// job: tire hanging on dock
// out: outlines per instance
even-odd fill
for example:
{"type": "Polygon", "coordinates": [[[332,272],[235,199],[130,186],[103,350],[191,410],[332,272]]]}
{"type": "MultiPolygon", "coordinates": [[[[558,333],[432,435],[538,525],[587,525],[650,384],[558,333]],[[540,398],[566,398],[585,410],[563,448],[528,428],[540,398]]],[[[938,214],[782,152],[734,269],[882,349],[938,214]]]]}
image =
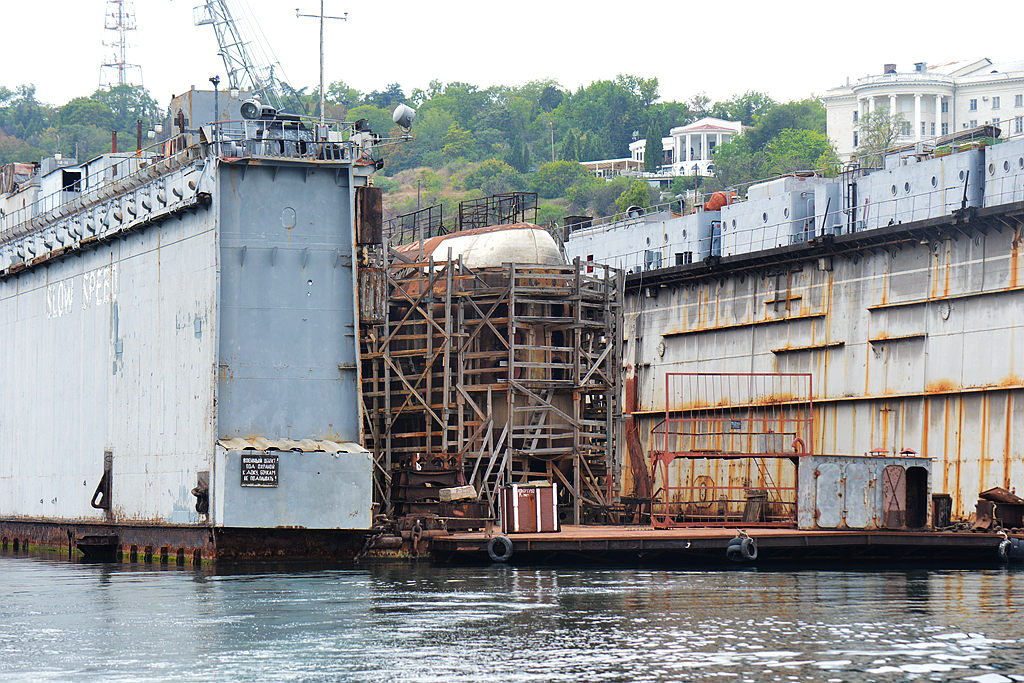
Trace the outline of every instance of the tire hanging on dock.
{"type": "Polygon", "coordinates": [[[491,561],[504,563],[509,561],[513,554],[513,546],[512,542],[507,536],[501,535],[496,535],[489,539],[487,543],[487,551],[491,561]]]}
{"type": "Polygon", "coordinates": [[[758,556],[758,551],[756,543],[752,537],[735,537],[729,541],[726,550],[726,555],[729,560],[736,562],[750,562],[756,560],[758,556]]]}

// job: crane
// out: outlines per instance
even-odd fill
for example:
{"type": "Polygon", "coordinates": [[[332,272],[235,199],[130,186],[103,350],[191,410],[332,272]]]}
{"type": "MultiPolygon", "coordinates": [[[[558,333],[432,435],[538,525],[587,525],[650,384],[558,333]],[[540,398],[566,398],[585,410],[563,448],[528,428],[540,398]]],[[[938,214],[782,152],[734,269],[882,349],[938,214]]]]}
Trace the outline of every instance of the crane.
{"type": "Polygon", "coordinates": [[[251,91],[264,103],[279,109],[282,105],[283,87],[283,70],[273,55],[251,28],[256,22],[246,20],[250,25],[250,31],[245,31],[238,18],[248,19],[242,12],[232,10],[227,0],[206,0],[194,9],[194,22],[197,26],[208,25],[213,27],[219,47],[219,53],[224,63],[228,88],[251,91]]]}

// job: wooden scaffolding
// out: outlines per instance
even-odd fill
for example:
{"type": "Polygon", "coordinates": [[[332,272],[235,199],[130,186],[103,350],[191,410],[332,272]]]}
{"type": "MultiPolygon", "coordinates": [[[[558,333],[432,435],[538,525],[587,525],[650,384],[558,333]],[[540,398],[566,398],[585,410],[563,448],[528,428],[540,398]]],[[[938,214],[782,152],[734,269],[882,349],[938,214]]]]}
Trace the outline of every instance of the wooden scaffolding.
{"type": "Polygon", "coordinates": [[[459,259],[437,262],[389,250],[379,270],[380,314],[362,326],[362,380],[366,443],[375,456],[376,495],[383,508],[396,516],[434,510],[438,485],[473,484],[482,515],[495,519],[498,487],[507,483],[544,480],[558,483],[562,513],[575,523],[602,515],[615,500],[619,479],[614,457],[620,406],[621,312],[624,280],[620,271],[595,264],[545,265],[506,264],[502,267],[470,269],[459,259]]]}

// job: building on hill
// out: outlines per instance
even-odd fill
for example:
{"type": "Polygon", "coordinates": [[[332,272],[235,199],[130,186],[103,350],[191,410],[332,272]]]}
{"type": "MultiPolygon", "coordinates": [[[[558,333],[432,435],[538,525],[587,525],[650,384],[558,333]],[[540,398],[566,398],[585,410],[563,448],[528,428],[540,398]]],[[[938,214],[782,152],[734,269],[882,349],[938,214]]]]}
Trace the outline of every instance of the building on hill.
{"type": "Polygon", "coordinates": [[[581,163],[589,172],[600,178],[609,179],[622,175],[638,175],[643,172],[643,163],[631,157],[622,157],[624,158],[598,160],[592,161],[585,161],[581,163]]]}
{"type": "Polygon", "coordinates": [[[882,109],[902,115],[901,132],[895,144],[908,144],[931,139],[966,129],[989,124],[999,127],[1003,137],[1024,133],[1024,61],[999,63],[984,58],[972,61],[960,61],[937,65],[917,62],[912,71],[899,71],[896,64],[885,64],[881,74],[869,75],[827,91],[823,99],[827,113],[827,132],[842,159],[853,154],[860,143],[860,121],[867,114],[882,109]]]}
{"type": "Polygon", "coordinates": [[[599,177],[610,178],[619,175],[636,175],[645,177],[662,178],[684,175],[711,175],[714,169],[712,158],[714,150],[741,132],[743,127],[740,122],[728,121],[711,117],[704,117],[690,124],[671,128],[669,136],[662,138],[663,158],[656,172],[652,174],[643,174],[643,169],[646,139],[638,139],[629,145],[630,157],[582,162],[585,167],[599,177]]]}

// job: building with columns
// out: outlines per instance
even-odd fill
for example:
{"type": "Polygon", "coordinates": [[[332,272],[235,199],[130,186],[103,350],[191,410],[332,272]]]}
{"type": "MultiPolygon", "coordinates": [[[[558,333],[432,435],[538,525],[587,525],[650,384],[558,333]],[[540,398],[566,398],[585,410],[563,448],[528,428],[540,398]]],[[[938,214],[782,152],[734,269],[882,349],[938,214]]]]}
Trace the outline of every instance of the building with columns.
{"type": "MultiPolygon", "coordinates": [[[[660,165],[660,173],[670,175],[710,175],[713,171],[712,155],[715,149],[743,131],[741,122],[728,121],[711,117],[706,117],[687,125],[671,128],[669,136],[662,139],[664,157],[660,165]]],[[[635,141],[629,145],[631,159],[643,163],[646,144],[646,138],[635,141]]]]}
{"type": "Polygon", "coordinates": [[[854,154],[860,142],[859,121],[867,114],[882,109],[901,115],[901,133],[895,144],[908,144],[929,140],[964,129],[989,124],[1000,127],[1003,137],[1024,133],[1024,62],[995,63],[985,58],[973,61],[964,61],[935,65],[919,62],[910,71],[899,71],[896,64],[885,64],[881,74],[868,76],[827,91],[823,99],[827,113],[827,132],[842,159],[854,154]]]}

